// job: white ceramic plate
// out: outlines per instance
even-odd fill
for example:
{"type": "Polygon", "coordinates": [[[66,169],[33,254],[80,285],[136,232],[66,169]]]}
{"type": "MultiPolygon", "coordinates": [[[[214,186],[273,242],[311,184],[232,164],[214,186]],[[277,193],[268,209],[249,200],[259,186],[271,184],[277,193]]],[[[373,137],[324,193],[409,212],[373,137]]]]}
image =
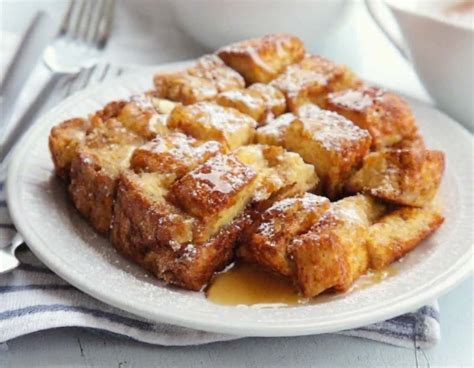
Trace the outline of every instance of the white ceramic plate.
{"type": "MultiPolygon", "coordinates": [[[[9,169],[7,184],[8,204],[14,222],[33,252],[52,270],[79,289],[104,302],[148,319],[209,331],[242,335],[265,336],[285,336],[324,333],[357,327],[390,318],[415,309],[445,292],[466,277],[472,271],[472,211],[473,205],[472,182],[472,137],[454,121],[431,107],[410,98],[410,102],[428,146],[443,150],[447,157],[447,167],[439,197],[445,207],[446,222],[437,232],[396,265],[398,273],[371,287],[330,298],[321,303],[279,308],[233,307],[217,305],[206,300],[203,294],[169,288],[117,254],[107,240],[96,235],[88,225],[80,218],[67,200],[64,188],[54,176],[47,141],[50,128],[66,118],[85,115],[98,109],[111,100],[127,97],[151,88],[153,71],[143,71],[80,92],[67,99],[43,116],[27,134],[16,150],[9,169]]],[[[174,69],[180,64],[169,64],[153,69],[174,69]]]]}

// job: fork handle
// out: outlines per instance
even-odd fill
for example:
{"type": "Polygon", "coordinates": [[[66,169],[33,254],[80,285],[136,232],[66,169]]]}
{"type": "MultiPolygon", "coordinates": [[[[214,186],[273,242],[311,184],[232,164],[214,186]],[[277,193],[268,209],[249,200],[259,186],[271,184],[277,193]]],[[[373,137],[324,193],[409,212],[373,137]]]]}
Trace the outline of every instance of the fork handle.
{"type": "Polygon", "coordinates": [[[48,81],[43,86],[37,94],[34,100],[19,119],[7,133],[6,131],[6,136],[0,147],[0,162],[3,162],[7,155],[21,136],[34,121],[38,113],[47,101],[63,74],[59,73],[52,73],[48,81]]]}
{"type": "Polygon", "coordinates": [[[9,272],[16,268],[20,265],[20,261],[15,257],[15,251],[20,245],[24,243],[22,236],[17,232],[11,241],[11,244],[4,248],[0,248],[0,274],[9,272]]]}

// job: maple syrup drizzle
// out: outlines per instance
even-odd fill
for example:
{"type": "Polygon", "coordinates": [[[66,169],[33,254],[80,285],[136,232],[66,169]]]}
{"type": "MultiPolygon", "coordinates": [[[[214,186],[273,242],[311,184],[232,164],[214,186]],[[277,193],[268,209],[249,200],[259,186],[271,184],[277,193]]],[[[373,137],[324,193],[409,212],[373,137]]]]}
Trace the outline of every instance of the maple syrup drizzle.
{"type": "MultiPolygon", "coordinates": [[[[234,306],[239,305],[248,305],[246,306],[258,305],[292,306],[300,304],[316,304],[336,298],[343,294],[325,293],[310,300],[301,296],[293,284],[290,279],[264,270],[259,266],[245,263],[239,263],[216,276],[206,292],[206,296],[211,302],[222,305],[234,306]]],[[[388,268],[378,271],[370,271],[365,275],[359,278],[347,293],[365,289],[380,282],[389,277],[396,275],[397,271],[394,267],[390,266],[388,268]]]]}

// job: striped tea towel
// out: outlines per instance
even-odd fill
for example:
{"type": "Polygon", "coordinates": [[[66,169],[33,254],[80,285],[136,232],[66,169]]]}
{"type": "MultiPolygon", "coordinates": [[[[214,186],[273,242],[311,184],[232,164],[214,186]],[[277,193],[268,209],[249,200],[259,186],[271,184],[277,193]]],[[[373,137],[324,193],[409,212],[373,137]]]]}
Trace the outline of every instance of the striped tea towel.
{"type": "MultiPolygon", "coordinates": [[[[161,345],[194,345],[243,338],[243,336],[225,335],[194,330],[162,323],[155,323],[114,308],[96,300],[68,284],[43,265],[27,248],[23,247],[16,252],[21,261],[19,268],[7,274],[0,275],[0,344],[16,337],[43,330],[60,327],[84,327],[116,334],[147,343],[161,345]]],[[[360,337],[408,348],[418,347],[423,348],[434,346],[440,339],[439,308],[436,301],[415,311],[383,322],[356,329],[339,332],[338,334],[360,337]]],[[[9,217],[5,199],[4,185],[5,171],[0,168],[0,247],[5,247],[16,232],[9,217]]]]}

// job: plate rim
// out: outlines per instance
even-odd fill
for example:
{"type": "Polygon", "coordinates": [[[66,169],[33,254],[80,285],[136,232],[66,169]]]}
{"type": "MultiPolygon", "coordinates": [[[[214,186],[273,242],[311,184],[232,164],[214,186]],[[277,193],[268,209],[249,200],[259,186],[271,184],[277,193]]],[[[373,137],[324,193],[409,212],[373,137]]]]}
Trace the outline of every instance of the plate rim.
{"type": "MultiPolygon", "coordinates": [[[[143,74],[145,70],[173,69],[182,67],[191,61],[187,60],[147,67],[140,70],[78,92],[59,103],[36,121],[22,138],[12,154],[6,178],[6,198],[12,220],[18,230],[34,254],[49,268],[62,278],[83,292],[107,304],[129,312],[138,317],[147,318],[157,322],[164,322],[175,325],[212,332],[236,335],[257,336],[296,336],[332,332],[359,327],[391,318],[412,311],[451,289],[468,277],[473,272],[472,256],[473,248],[454,264],[458,266],[449,276],[423,293],[418,294],[416,298],[411,297],[394,304],[391,308],[387,307],[373,314],[366,313],[356,320],[351,315],[327,326],[318,323],[316,330],[306,323],[300,322],[289,327],[278,325],[261,327],[257,324],[248,322],[238,326],[234,323],[227,324],[220,322],[201,321],[191,318],[161,311],[153,313],[132,306],[106,294],[102,294],[90,286],[82,283],[55,263],[53,257],[43,254],[40,247],[36,248],[37,242],[42,242],[32,229],[28,229],[28,223],[20,213],[19,202],[15,200],[15,179],[21,170],[21,160],[25,157],[25,153],[28,148],[25,142],[34,137],[34,133],[42,129],[43,116],[52,114],[68,101],[90,94],[97,90],[104,89],[109,85],[131,78],[135,75],[143,74]]],[[[465,128],[448,116],[425,102],[413,97],[408,97],[417,103],[441,113],[446,120],[468,139],[473,138],[465,128]]]]}

